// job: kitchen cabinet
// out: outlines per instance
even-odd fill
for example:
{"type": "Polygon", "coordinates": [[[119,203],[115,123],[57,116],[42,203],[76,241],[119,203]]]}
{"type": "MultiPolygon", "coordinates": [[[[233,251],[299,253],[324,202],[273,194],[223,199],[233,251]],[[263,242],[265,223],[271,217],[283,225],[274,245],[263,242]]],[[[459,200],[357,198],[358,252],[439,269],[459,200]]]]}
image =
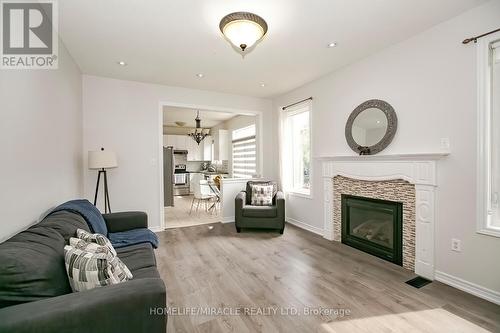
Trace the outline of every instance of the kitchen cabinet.
{"type": "Polygon", "coordinates": [[[229,131],[227,130],[220,129],[215,132],[214,137],[214,155],[212,159],[221,161],[230,159],[229,158],[229,131]]]}
{"type": "Polygon", "coordinates": [[[192,138],[188,137],[187,139],[188,139],[186,143],[186,150],[188,151],[187,160],[190,161],[201,161],[202,159],[202,149],[201,142],[199,146],[192,138]]]}
{"type": "Polygon", "coordinates": [[[202,142],[200,145],[202,145],[202,160],[205,161],[212,161],[212,152],[213,140],[212,136],[207,136],[202,142]]]}
{"type": "Polygon", "coordinates": [[[183,135],[164,135],[164,145],[169,146],[173,146],[175,150],[186,150],[187,142],[188,137],[183,135]]]}
{"type": "Polygon", "coordinates": [[[198,145],[192,138],[186,135],[163,135],[163,146],[173,146],[175,150],[188,150],[187,161],[212,161],[212,137],[208,136],[198,145]]]}
{"type": "Polygon", "coordinates": [[[175,150],[174,137],[174,135],[163,135],[163,144],[165,147],[170,146],[174,147],[175,150]]]}

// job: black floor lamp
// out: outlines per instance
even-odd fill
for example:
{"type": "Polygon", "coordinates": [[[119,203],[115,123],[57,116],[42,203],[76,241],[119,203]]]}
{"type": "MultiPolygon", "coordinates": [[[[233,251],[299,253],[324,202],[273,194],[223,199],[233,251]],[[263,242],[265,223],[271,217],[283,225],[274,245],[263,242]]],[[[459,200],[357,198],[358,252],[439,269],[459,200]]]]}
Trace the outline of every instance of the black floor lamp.
{"type": "Polygon", "coordinates": [[[89,169],[94,170],[98,170],[98,174],[95,193],[94,200],[94,205],[98,204],[97,203],[97,198],[100,184],[101,174],[103,175],[104,185],[104,199],[105,213],[111,213],[108,188],[107,176],[106,169],[115,168],[118,166],[117,163],[116,153],[110,151],[106,151],[102,148],[98,151],[88,151],[88,165],[89,169]]]}

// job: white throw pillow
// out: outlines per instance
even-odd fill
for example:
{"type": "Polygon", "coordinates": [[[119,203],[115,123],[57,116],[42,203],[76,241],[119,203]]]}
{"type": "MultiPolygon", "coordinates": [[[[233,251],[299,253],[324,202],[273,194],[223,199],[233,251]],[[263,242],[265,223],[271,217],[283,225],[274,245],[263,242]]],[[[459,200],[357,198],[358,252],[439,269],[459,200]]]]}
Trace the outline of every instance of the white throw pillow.
{"type": "Polygon", "coordinates": [[[273,193],[273,185],[252,185],[251,205],[256,206],[270,206],[272,205],[273,193]]]}

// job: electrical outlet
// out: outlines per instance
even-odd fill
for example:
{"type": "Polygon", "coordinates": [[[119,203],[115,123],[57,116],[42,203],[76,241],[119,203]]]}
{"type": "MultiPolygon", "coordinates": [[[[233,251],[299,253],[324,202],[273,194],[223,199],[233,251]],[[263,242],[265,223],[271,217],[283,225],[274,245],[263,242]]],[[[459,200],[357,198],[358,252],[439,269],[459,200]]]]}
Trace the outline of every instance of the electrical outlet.
{"type": "Polygon", "coordinates": [[[441,138],[441,140],[440,145],[442,150],[449,150],[450,148],[450,139],[448,138],[441,138]]]}
{"type": "Polygon", "coordinates": [[[451,242],[451,247],[452,251],[459,252],[461,252],[461,240],[453,238],[451,242]]]}

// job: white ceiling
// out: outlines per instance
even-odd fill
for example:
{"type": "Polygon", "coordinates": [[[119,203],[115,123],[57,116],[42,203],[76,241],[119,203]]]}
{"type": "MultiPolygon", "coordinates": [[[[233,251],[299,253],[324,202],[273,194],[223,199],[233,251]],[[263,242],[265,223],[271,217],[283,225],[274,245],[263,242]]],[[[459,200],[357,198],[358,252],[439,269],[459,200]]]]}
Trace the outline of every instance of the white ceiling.
{"type": "Polygon", "coordinates": [[[59,30],[64,43],[84,73],[116,78],[263,97],[268,97],[288,91],[334,70],[367,56],[389,45],[399,42],[486,1],[482,0],[258,0],[146,0],[142,1],[108,0],[60,0],[59,30]],[[221,35],[218,25],[221,18],[232,11],[251,11],[263,17],[269,25],[268,34],[256,48],[243,59],[221,35]],[[329,49],[325,46],[332,41],[338,41],[338,47],[329,49]],[[115,63],[120,60],[126,61],[129,66],[121,67],[115,63]],[[197,72],[206,76],[201,79],[196,77],[197,72]]]}
{"type": "MultiPolygon", "coordinates": [[[[179,126],[174,122],[184,122],[186,123],[185,127],[195,127],[195,120],[197,113],[197,109],[191,109],[179,107],[172,107],[164,106],[163,109],[163,124],[166,126],[179,126]]],[[[217,111],[200,110],[201,127],[206,128],[210,128],[219,124],[236,116],[236,114],[232,113],[219,112],[217,111]]]]}

